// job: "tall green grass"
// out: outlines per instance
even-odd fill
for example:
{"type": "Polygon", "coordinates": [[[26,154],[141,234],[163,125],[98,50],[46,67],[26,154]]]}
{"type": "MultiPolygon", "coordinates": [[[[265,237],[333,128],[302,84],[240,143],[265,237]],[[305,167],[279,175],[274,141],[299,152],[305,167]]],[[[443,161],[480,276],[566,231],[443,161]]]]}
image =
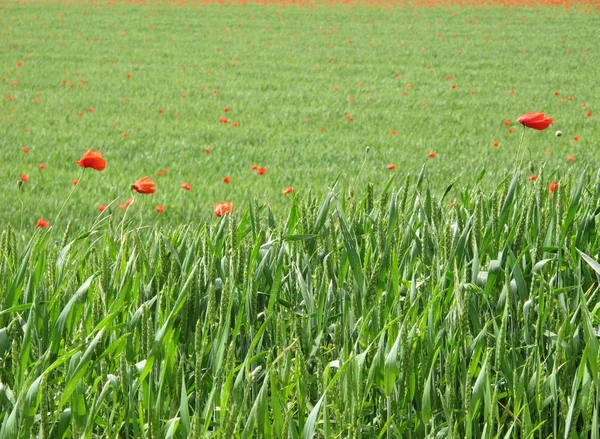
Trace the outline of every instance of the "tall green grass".
{"type": "Polygon", "coordinates": [[[534,183],[521,174],[509,175],[492,191],[482,189],[483,172],[455,201],[432,195],[425,174],[401,182],[390,180],[383,192],[339,190],[335,184],[325,195],[294,199],[286,216],[277,217],[267,207],[250,200],[248,210],[211,222],[168,230],[126,226],[122,229],[102,220],[86,233],[68,230],[62,237],[40,229],[24,244],[11,228],[1,233],[0,246],[0,438],[289,438],[412,438],[435,437],[470,438],[599,438],[599,355],[598,342],[600,318],[597,216],[599,211],[600,178],[586,174],[562,177],[558,191],[548,193],[548,182],[559,178],[543,169],[534,183]]]}

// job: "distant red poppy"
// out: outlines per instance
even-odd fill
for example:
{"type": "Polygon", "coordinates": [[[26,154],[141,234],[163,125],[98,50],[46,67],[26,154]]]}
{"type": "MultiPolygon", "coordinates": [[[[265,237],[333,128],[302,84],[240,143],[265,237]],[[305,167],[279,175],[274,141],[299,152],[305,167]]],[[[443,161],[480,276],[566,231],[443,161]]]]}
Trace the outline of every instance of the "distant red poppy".
{"type": "Polygon", "coordinates": [[[588,109],[585,113],[587,117],[588,115],[588,117],[592,116],[592,112],[589,110],[588,109]]]}
{"type": "Polygon", "coordinates": [[[28,182],[29,180],[28,176],[26,174],[22,174],[20,178],[20,181],[24,183],[28,182]]]}
{"type": "Polygon", "coordinates": [[[163,176],[163,172],[162,171],[158,171],[157,175],[160,177],[163,176]]]}
{"type": "Polygon", "coordinates": [[[567,161],[569,162],[573,162],[574,160],[574,156],[571,155],[567,157],[567,161]]]}
{"type": "Polygon", "coordinates": [[[535,181],[537,180],[537,176],[535,175],[531,175],[529,178],[530,181],[535,181]]]}
{"type": "Polygon", "coordinates": [[[190,191],[192,188],[190,184],[186,182],[185,182],[181,185],[181,189],[182,188],[187,191],[190,191]]]}
{"type": "Polygon", "coordinates": [[[559,96],[560,93],[557,91],[555,91],[554,94],[555,96],[559,96]]]}
{"type": "Polygon", "coordinates": [[[220,217],[224,215],[229,215],[232,213],[233,209],[233,204],[229,202],[220,202],[222,203],[214,204],[213,206],[213,210],[216,216],[220,217]]]}
{"type": "Polygon", "coordinates": [[[284,188],[283,195],[285,195],[289,194],[293,192],[293,187],[290,186],[285,189],[284,188]]]}
{"type": "Polygon", "coordinates": [[[207,154],[209,154],[211,152],[210,148],[206,147],[208,148],[205,148],[204,152],[207,154]]]}
{"type": "Polygon", "coordinates": [[[523,115],[518,118],[517,121],[526,127],[531,128],[537,130],[544,130],[554,122],[554,118],[550,118],[546,117],[544,113],[535,112],[531,112],[523,115]]]}
{"type": "Polygon", "coordinates": [[[268,171],[265,168],[261,167],[260,166],[257,170],[258,175],[263,175],[268,171]]]}
{"type": "Polygon", "coordinates": [[[511,134],[515,131],[514,130],[513,128],[509,128],[509,131],[508,129],[509,134],[511,134]]]}
{"type": "Polygon", "coordinates": [[[72,181],[72,185],[74,186],[78,184],[80,182],[76,179],[75,179],[73,180],[72,181]]]}
{"type": "Polygon", "coordinates": [[[392,130],[391,133],[391,134],[395,136],[396,134],[397,136],[397,131],[396,130],[392,130]]]}
{"type": "Polygon", "coordinates": [[[251,167],[252,170],[257,170],[258,168],[259,167],[255,164],[252,164],[251,167]]]}
{"type": "Polygon", "coordinates": [[[37,227],[40,228],[47,228],[49,225],[48,221],[47,221],[43,219],[38,219],[37,223],[37,227]]]}
{"type": "Polygon", "coordinates": [[[387,169],[391,171],[396,169],[396,165],[394,164],[389,164],[388,166],[387,164],[387,169]]]}
{"type": "Polygon", "coordinates": [[[90,107],[86,110],[91,113],[92,112],[94,111],[94,108],[92,107],[90,107]]]}
{"type": "Polygon", "coordinates": [[[187,95],[188,94],[184,93],[180,96],[185,99],[187,96],[187,95]]]}
{"type": "Polygon", "coordinates": [[[128,73],[127,76],[128,79],[131,79],[132,78],[132,74],[128,73]]]}
{"type": "Polygon", "coordinates": [[[141,194],[152,194],[156,192],[155,183],[146,176],[136,181],[130,188],[141,194]]]}
{"type": "Polygon", "coordinates": [[[548,189],[550,193],[555,193],[553,192],[558,191],[559,187],[559,183],[554,181],[551,181],[549,184],[548,189]]]}
{"type": "Polygon", "coordinates": [[[353,122],[354,121],[353,117],[349,114],[348,115],[347,113],[346,118],[349,122],[353,122]]]}
{"type": "Polygon", "coordinates": [[[223,181],[225,184],[229,184],[230,182],[230,178],[229,176],[225,176],[223,179],[223,181]]]}
{"type": "Polygon", "coordinates": [[[229,123],[229,120],[227,118],[221,117],[219,120],[219,122],[225,124],[229,123]]]}
{"type": "Polygon", "coordinates": [[[239,126],[238,122],[233,122],[232,126],[234,127],[232,128],[238,128],[239,126]]]}
{"type": "Polygon", "coordinates": [[[27,147],[23,147],[22,150],[24,153],[28,153],[29,152],[29,148],[27,147]]]}
{"type": "Polygon", "coordinates": [[[42,170],[46,169],[46,165],[43,163],[42,162],[39,166],[39,169],[42,170]]]}
{"type": "Polygon", "coordinates": [[[573,137],[573,140],[578,141],[579,141],[579,136],[577,135],[573,137]]]}
{"type": "Polygon", "coordinates": [[[504,123],[504,125],[509,126],[511,125],[511,122],[507,120],[505,120],[504,123]]]}
{"type": "Polygon", "coordinates": [[[495,147],[499,147],[499,141],[498,143],[497,141],[493,143],[494,148],[495,147]]]}
{"type": "Polygon", "coordinates": [[[437,154],[435,152],[431,152],[428,154],[428,158],[433,159],[437,157],[437,154]]]}
{"type": "Polygon", "coordinates": [[[230,111],[231,110],[227,107],[225,107],[223,111],[226,113],[230,111]]]}
{"type": "Polygon", "coordinates": [[[128,133],[126,132],[124,132],[123,135],[123,137],[127,138],[128,137],[128,133]]]}
{"type": "Polygon", "coordinates": [[[98,171],[103,171],[106,166],[106,161],[101,156],[101,151],[96,151],[88,150],[83,156],[76,164],[84,168],[91,168],[98,171]]]}
{"type": "Polygon", "coordinates": [[[159,114],[163,114],[164,113],[164,109],[160,108],[162,109],[159,109],[159,114]]]}
{"type": "Polygon", "coordinates": [[[163,214],[164,212],[164,206],[162,205],[157,205],[156,208],[155,208],[158,214],[163,214]]]}
{"type": "Polygon", "coordinates": [[[166,175],[169,171],[169,170],[165,168],[165,170],[164,168],[162,172],[164,172],[162,173],[166,175]]]}
{"type": "Polygon", "coordinates": [[[97,208],[99,212],[103,212],[106,208],[104,205],[99,205],[97,208]]]}

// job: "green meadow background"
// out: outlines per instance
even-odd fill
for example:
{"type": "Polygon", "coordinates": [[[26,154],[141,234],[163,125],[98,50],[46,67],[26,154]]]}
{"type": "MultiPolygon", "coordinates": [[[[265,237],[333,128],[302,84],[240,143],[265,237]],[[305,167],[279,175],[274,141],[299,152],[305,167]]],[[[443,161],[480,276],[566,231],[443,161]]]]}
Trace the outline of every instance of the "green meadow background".
{"type": "Polygon", "coordinates": [[[599,39],[593,37],[599,17],[583,8],[380,8],[317,5],[311,8],[268,6],[165,5],[28,3],[5,2],[0,6],[1,88],[0,111],[0,190],[4,202],[0,222],[32,228],[39,217],[52,222],[81,170],[74,164],[87,149],[101,150],[109,165],[103,173],[86,172],[59,222],[72,219],[90,224],[98,213],[97,206],[115,201],[109,211],[119,216],[118,206],[131,196],[130,184],[147,174],[157,182],[157,193],[137,205],[136,212],[148,211],[144,221],[176,225],[212,215],[212,204],[227,200],[239,208],[246,207],[249,194],[277,210],[290,202],[281,193],[289,185],[299,195],[312,191],[322,193],[339,175],[341,184],[359,189],[369,182],[381,189],[390,176],[387,165],[396,163],[396,174],[416,174],[425,163],[426,177],[438,191],[458,177],[457,185],[470,185],[482,167],[488,171],[484,184],[493,187],[506,169],[515,169],[522,127],[516,125],[516,117],[528,111],[542,111],[557,120],[546,132],[528,131],[524,137],[525,159],[567,172],[598,166],[598,98],[597,75],[599,39]],[[268,169],[263,177],[250,170],[253,163],[268,169]],[[165,213],[160,217],[153,211],[156,204],[165,205],[165,213]],[[27,174],[29,181],[18,190],[20,174],[27,174]],[[186,193],[179,186],[188,181],[194,189],[186,193]],[[166,168],[169,174],[158,178],[157,172],[166,168]],[[554,136],[556,129],[565,133],[560,139],[554,136]],[[230,176],[230,185],[222,183],[223,176],[230,176]],[[228,124],[218,123],[222,116],[230,120],[228,124]]]}

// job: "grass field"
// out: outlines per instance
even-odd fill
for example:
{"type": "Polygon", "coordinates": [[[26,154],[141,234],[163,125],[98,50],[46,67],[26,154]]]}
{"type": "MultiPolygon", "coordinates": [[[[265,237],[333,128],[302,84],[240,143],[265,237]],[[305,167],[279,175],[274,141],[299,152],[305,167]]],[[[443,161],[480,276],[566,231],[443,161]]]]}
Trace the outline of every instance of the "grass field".
{"type": "Polygon", "coordinates": [[[600,243],[595,222],[600,211],[600,172],[597,103],[599,5],[594,2],[543,4],[512,1],[471,5],[386,3],[266,4],[40,2],[0,4],[0,67],[4,69],[0,97],[0,349],[0,439],[61,438],[487,438],[600,438],[600,243]],[[542,110],[555,121],[539,132],[516,123],[519,115],[542,110]],[[87,150],[101,151],[107,168],[99,171],[75,165],[87,150]],[[156,193],[140,195],[131,186],[144,175],[156,182],[156,193]],[[234,204],[232,215],[213,206],[226,200],[234,204]]]}
{"type": "Polygon", "coordinates": [[[0,214],[1,222],[32,229],[40,217],[52,222],[80,172],[74,164],[87,149],[101,150],[109,165],[103,173],[85,175],[64,218],[91,224],[97,214],[97,206],[117,200],[109,212],[119,216],[118,206],[131,196],[130,184],[146,175],[155,178],[158,192],[135,212],[148,211],[145,221],[174,225],[212,216],[211,204],[227,200],[242,208],[247,206],[247,191],[277,208],[289,203],[281,192],[290,185],[300,194],[330,186],[339,173],[343,184],[359,188],[370,181],[380,190],[388,179],[388,164],[396,164],[396,173],[416,175],[425,162],[428,169],[427,177],[440,191],[457,176],[459,186],[471,185],[480,168],[488,168],[487,186],[491,188],[505,169],[513,169],[521,132],[515,118],[528,111],[544,111],[557,120],[550,131],[530,134],[523,139],[538,167],[544,160],[561,171],[599,165],[596,105],[600,97],[596,81],[600,40],[591,37],[599,16],[585,8],[369,8],[361,6],[323,6],[314,8],[247,6],[108,5],[35,2],[24,6],[10,2],[2,4],[3,75],[0,120],[0,186],[5,204],[0,214]],[[260,177],[250,167],[255,164],[268,170],[260,177]],[[29,177],[28,183],[16,189],[21,173],[29,177]],[[162,217],[152,214],[159,203],[166,208],[162,217]],[[193,189],[186,193],[179,186],[187,181],[193,189]],[[557,128],[565,133],[561,139],[552,136],[557,128]],[[166,168],[166,177],[156,174],[166,168]]]}

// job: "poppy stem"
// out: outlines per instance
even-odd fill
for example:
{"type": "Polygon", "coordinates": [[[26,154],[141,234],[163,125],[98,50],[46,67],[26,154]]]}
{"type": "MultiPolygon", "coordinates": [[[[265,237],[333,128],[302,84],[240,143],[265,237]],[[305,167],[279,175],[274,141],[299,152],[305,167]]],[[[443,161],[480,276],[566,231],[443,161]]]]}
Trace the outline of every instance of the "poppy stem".
{"type": "Polygon", "coordinates": [[[525,127],[523,124],[523,129],[522,134],[518,147],[518,155],[520,156],[517,168],[517,170],[521,168],[523,159],[523,155],[522,146],[525,133],[525,127]]]}
{"type": "Polygon", "coordinates": [[[80,183],[86,169],[85,167],[84,167],[81,172],[76,184],[74,184],[69,194],[63,203],[53,223],[51,224],[57,224],[57,222],[60,216],[66,205],[72,196],[77,187],[80,183]]]}

